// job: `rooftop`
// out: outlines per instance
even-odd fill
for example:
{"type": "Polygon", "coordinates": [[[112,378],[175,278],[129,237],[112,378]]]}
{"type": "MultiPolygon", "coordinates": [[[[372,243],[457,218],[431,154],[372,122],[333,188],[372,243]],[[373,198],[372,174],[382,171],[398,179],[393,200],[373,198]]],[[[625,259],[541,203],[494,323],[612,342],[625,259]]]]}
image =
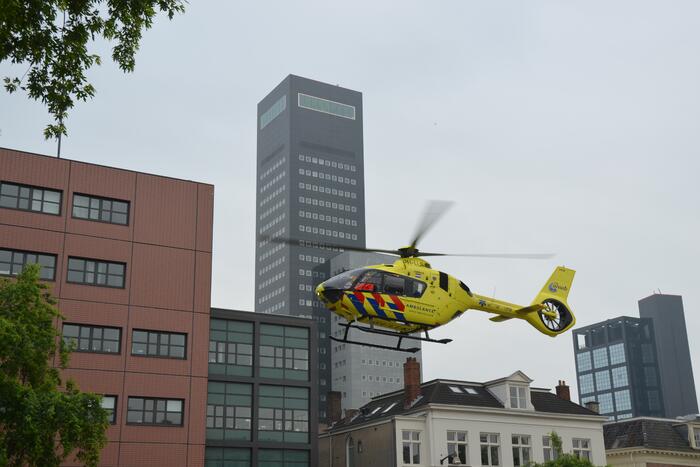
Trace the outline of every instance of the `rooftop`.
{"type": "MultiPolygon", "coordinates": [[[[490,392],[487,387],[495,382],[480,383],[465,381],[436,379],[421,384],[421,395],[408,407],[404,408],[404,391],[400,390],[377,397],[359,409],[357,414],[339,421],[331,429],[339,429],[360,424],[415,412],[431,404],[451,405],[457,407],[464,407],[506,409],[503,403],[490,392]]],[[[573,402],[560,398],[547,389],[537,388],[530,388],[531,401],[534,408],[534,413],[540,413],[594,416],[598,414],[573,402]]]]}
{"type": "Polygon", "coordinates": [[[646,417],[639,417],[622,421],[604,424],[604,438],[606,450],[633,448],[645,448],[659,450],[696,452],[691,446],[688,437],[688,422],[700,419],[666,419],[646,417]]]}

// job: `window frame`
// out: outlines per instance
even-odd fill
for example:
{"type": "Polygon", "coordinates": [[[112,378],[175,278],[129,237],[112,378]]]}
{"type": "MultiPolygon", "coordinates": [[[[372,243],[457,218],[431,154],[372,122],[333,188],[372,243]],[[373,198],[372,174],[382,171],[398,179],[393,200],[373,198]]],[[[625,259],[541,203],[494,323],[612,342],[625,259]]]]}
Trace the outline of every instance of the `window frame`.
{"type": "MultiPolygon", "coordinates": [[[[130,201],[114,198],[107,197],[88,194],[87,193],[73,192],[71,207],[71,218],[81,220],[128,227],[130,225],[131,203],[130,201]],[[112,203],[117,202],[126,204],[126,223],[122,223],[102,220],[103,206],[105,200],[112,203]],[[75,202],[77,196],[88,198],[88,207],[80,206],[76,206],[79,208],[83,208],[88,209],[88,217],[80,217],[75,215],[74,211],[76,207],[75,202]],[[99,219],[91,219],[89,216],[89,212],[91,208],[89,205],[93,199],[98,200],[99,202],[98,215],[99,219]]],[[[110,208],[110,219],[112,218],[112,214],[114,211],[110,208]]]]}
{"type": "Polygon", "coordinates": [[[402,459],[404,465],[421,465],[421,431],[408,429],[409,430],[401,430],[402,434],[401,440],[402,446],[402,459]],[[408,463],[406,460],[406,448],[408,448],[408,463]],[[404,435],[408,435],[407,439],[404,435]]]}
{"type": "Polygon", "coordinates": [[[501,439],[500,433],[484,432],[480,432],[479,436],[480,456],[480,465],[485,466],[502,466],[501,439]],[[483,454],[482,450],[485,446],[487,449],[488,464],[483,464],[483,454]],[[492,456],[492,450],[495,446],[498,458],[498,463],[494,464],[492,456]],[[491,436],[496,436],[496,442],[491,442],[491,436]],[[482,441],[482,436],[486,436],[486,441],[482,441]]]}
{"type": "Polygon", "coordinates": [[[450,456],[450,449],[451,445],[454,445],[454,452],[460,460],[460,464],[456,464],[450,463],[448,457],[448,465],[468,465],[469,459],[469,444],[468,431],[458,430],[447,430],[446,434],[447,446],[447,455],[450,456]],[[464,446],[464,460],[461,459],[460,455],[460,446],[464,446]],[[464,440],[462,441],[459,440],[459,434],[464,434],[464,440]],[[454,439],[450,440],[450,433],[454,434],[454,439]]]}
{"type": "Polygon", "coordinates": [[[147,397],[148,396],[127,396],[127,414],[126,425],[143,426],[174,427],[180,427],[184,426],[185,412],[185,399],[177,398],[147,397]],[[143,415],[146,413],[145,406],[146,401],[149,400],[153,401],[154,410],[148,411],[154,414],[154,421],[158,412],[157,409],[157,401],[165,401],[166,409],[164,413],[167,415],[169,413],[178,413],[176,412],[167,412],[167,403],[170,401],[178,401],[181,403],[180,408],[180,424],[168,423],[160,423],[154,422],[150,423],[129,421],[129,413],[136,410],[130,409],[129,405],[130,399],[140,399],[144,402],[142,408],[139,412],[144,420],[143,415]]]}
{"type": "MultiPolygon", "coordinates": [[[[92,353],[108,355],[121,355],[122,345],[121,347],[122,335],[122,327],[95,325],[70,322],[63,322],[61,329],[61,337],[65,343],[66,340],[65,331],[65,325],[78,327],[78,337],[68,336],[69,339],[77,339],[77,346],[71,352],[84,353],[92,353]],[[102,350],[98,351],[92,350],[81,350],[79,345],[81,337],[81,328],[90,328],[90,334],[88,338],[88,347],[92,348],[93,337],[94,329],[98,328],[103,330],[108,329],[116,330],[119,334],[117,342],[118,344],[118,350],[115,352],[111,352],[102,350]]],[[[104,342],[104,332],[100,341],[104,342]]],[[[104,347],[103,343],[100,347],[104,347]]]]}
{"type": "MultiPolygon", "coordinates": [[[[42,210],[24,209],[19,207],[19,201],[20,197],[18,193],[17,198],[17,207],[1,206],[0,204],[0,208],[9,209],[19,211],[37,213],[62,217],[63,199],[64,201],[63,190],[62,190],[25,184],[2,180],[0,180],[0,197],[3,196],[1,192],[3,184],[18,186],[18,190],[22,188],[26,188],[30,190],[28,199],[31,207],[32,202],[34,199],[33,194],[35,190],[55,192],[59,194],[58,208],[58,213],[45,212],[43,209],[44,197],[44,193],[42,193],[41,201],[42,205],[42,210]]],[[[3,195],[9,197],[10,195],[3,195]]]]}
{"type": "Polygon", "coordinates": [[[586,438],[572,438],[572,454],[577,457],[589,460],[592,460],[592,453],[591,440],[586,438]],[[587,447],[582,447],[583,442],[587,442],[587,447]]]}
{"type": "Polygon", "coordinates": [[[108,421],[110,425],[116,425],[116,420],[118,401],[118,396],[111,394],[105,394],[102,396],[101,407],[102,409],[108,411],[108,421]],[[105,408],[102,404],[106,398],[112,398],[114,402],[112,408],[105,408]]]}
{"type": "Polygon", "coordinates": [[[513,384],[509,384],[508,389],[509,407],[512,409],[524,410],[529,408],[529,400],[528,387],[523,385],[513,384]],[[513,403],[514,399],[517,403],[514,407],[513,403]],[[513,390],[515,390],[515,397],[513,394],[513,390]]]}
{"type": "Polygon", "coordinates": [[[545,462],[557,460],[559,456],[559,452],[553,447],[552,439],[550,435],[545,435],[542,437],[543,449],[543,457],[545,462]]]}
{"type": "MultiPolygon", "coordinates": [[[[187,360],[187,343],[188,345],[187,333],[174,332],[170,331],[151,330],[136,328],[132,328],[131,333],[131,350],[130,355],[136,357],[174,359],[181,360],[187,360]],[[184,340],[183,349],[183,357],[165,355],[161,355],[160,350],[161,344],[160,340],[162,335],[167,335],[171,336],[174,335],[183,336],[184,340]],[[151,344],[150,339],[151,334],[157,334],[158,338],[156,344],[158,353],[154,355],[147,352],[151,344]],[[146,338],[146,342],[136,342],[134,339],[134,332],[144,332],[147,334],[146,338]],[[134,353],[134,343],[146,345],[146,353],[144,354],[134,353]]],[[[170,342],[170,337],[168,337],[168,352],[173,345],[170,342]]]]}
{"type": "Polygon", "coordinates": [[[50,253],[16,249],[0,247],[0,251],[6,251],[11,253],[10,266],[10,273],[6,274],[0,273],[0,277],[15,277],[19,274],[12,274],[12,268],[14,264],[13,259],[15,253],[24,255],[23,256],[22,270],[28,264],[38,264],[41,268],[39,273],[41,276],[41,270],[45,270],[44,266],[39,263],[26,263],[26,255],[37,255],[37,262],[40,256],[53,257],[54,261],[52,279],[40,278],[41,281],[55,282],[58,262],[58,255],[50,253]]]}
{"type": "MultiPolygon", "coordinates": [[[[68,256],[66,264],[66,275],[65,279],[66,283],[96,287],[102,287],[116,289],[126,289],[127,271],[127,263],[118,261],[111,261],[102,259],[73,256],[68,256]],[[82,282],[69,280],[70,266],[70,261],[72,260],[89,261],[95,263],[95,270],[91,272],[95,275],[95,281],[91,282],[82,282]],[[109,265],[114,264],[123,266],[122,286],[109,285],[108,283],[102,284],[97,284],[97,270],[99,262],[107,264],[107,272],[109,269],[109,265]]],[[[84,276],[88,271],[84,268],[82,272],[84,276]]],[[[110,273],[104,273],[107,277],[107,283],[110,273]]],[[[78,271],[80,270],[74,269],[72,271],[78,271]]]]}
{"type": "Polygon", "coordinates": [[[514,467],[524,467],[528,465],[532,462],[532,438],[530,435],[516,434],[511,434],[511,443],[514,467]],[[516,452],[518,452],[519,464],[515,464],[516,452]],[[517,438],[518,443],[513,443],[513,438],[517,438]],[[524,459],[524,453],[527,452],[527,459],[524,459]],[[523,442],[527,439],[527,443],[523,442]]]}

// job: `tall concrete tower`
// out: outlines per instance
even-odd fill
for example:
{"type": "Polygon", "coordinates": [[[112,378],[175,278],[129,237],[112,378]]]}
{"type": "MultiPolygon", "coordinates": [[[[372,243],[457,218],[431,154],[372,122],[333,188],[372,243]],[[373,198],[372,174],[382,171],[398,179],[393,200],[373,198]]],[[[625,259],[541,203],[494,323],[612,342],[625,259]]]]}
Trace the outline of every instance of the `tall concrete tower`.
{"type": "Polygon", "coordinates": [[[330,318],[314,295],[315,285],[324,279],[325,273],[314,269],[341,251],[326,244],[365,247],[364,175],[363,149],[362,94],[356,91],[296,76],[290,74],[258,104],[257,134],[256,285],[256,312],[285,314],[318,320],[320,419],[326,418],[325,394],[331,389],[330,372],[330,318]],[[296,239],[293,244],[276,243],[273,239],[278,237],[296,239]]]}

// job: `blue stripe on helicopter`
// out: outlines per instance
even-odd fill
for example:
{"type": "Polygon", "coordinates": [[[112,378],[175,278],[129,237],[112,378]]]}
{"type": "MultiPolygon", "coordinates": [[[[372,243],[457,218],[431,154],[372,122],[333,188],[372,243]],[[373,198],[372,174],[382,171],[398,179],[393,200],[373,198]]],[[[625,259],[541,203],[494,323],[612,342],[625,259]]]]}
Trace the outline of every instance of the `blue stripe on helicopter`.
{"type": "Polygon", "coordinates": [[[363,316],[366,316],[367,314],[366,310],[364,309],[364,305],[356,296],[352,294],[348,294],[348,297],[355,307],[358,312],[363,316]]]}
{"type": "Polygon", "coordinates": [[[402,321],[406,321],[404,314],[400,312],[396,311],[394,311],[394,315],[396,316],[397,320],[402,321]]]}
{"type": "Polygon", "coordinates": [[[373,309],[379,317],[388,319],[388,317],[385,312],[381,308],[376,300],[372,298],[367,297],[367,301],[372,305],[373,309]]]}

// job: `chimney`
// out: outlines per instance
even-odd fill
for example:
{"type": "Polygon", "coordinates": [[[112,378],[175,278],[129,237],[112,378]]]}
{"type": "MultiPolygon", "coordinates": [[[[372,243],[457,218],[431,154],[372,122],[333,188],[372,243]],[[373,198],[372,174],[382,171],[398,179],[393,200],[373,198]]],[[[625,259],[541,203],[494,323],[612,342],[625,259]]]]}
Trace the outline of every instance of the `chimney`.
{"type": "Polygon", "coordinates": [[[596,401],[590,401],[585,403],[585,407],[590,410],[596,413],[599,413],[599,403],[596,401]]]}
{"type": "Polygon", "coordinates": [[[415,357],[408,357],[404,365],[404,407],[408,407],[420,396],[420,366],[415,357]]]}
{"type": "Polygon", "coordinates": [[[328,424],[331,425],[337,422],[341,419],[341,392],[337,391],[329,391],[327,394],[327,404],[328,420],[328,424]]]}
{"type": "Polygon", "coordinates": [[[565,381],[561,380],[560,380],[558,385],[556,387],[556,395],[560,398],[569,401],[571,400],[570,395],[570,389],[568,385],[566,385],[565,381]]]}

